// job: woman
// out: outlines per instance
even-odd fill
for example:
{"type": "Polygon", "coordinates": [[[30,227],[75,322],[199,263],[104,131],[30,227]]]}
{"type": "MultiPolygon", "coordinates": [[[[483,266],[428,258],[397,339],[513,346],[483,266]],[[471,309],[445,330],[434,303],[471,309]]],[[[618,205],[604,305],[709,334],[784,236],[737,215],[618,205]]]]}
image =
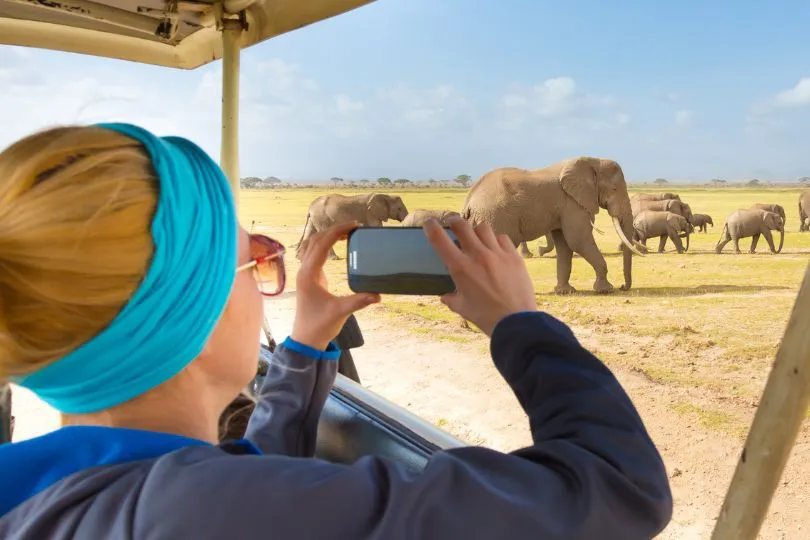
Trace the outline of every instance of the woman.
{"type": "Polygon", "coordinates": [[[284,288],[282,246],[269,238],[245,233],[239,226],[227,182],[219,168],[199,148],[183,138],[160,138],[127,123],[50,129],[23,139],[0,154],[0,378],[25,386],[63,413],[65,427],[37,438],[0,447],[0,537],[7,539],[74,539],[264,538],[289,539],[436,538],[652,538],[669,522],[672,502],[665,468],[634,407],[609,370],[581,346],[566,325],[537,310],[533,287],[521,258],[506,237],[497,237],[485,225],[474,230],[463,220],[452,222],[461,250],[434,220],[424,230],[451,272],[458,289],[441,300],[490,336],[493,360],[528,415],[534,445],[508,454],[478,446],[438,452],[420,475],[396,463],[369,455],[350,466],[313,459],[317,421],[335,375],[340,352],[332,341],[350,314],[380,300],[376,294],[330,295],[323,270],[329,249],[357,224],[322,231],[304,246],[296,284],[297,310],[291,336],[278,347],[244,440],[228,445],[217,445],[218,416],[255,373],[264,294],[275,295],[284,288]]]}

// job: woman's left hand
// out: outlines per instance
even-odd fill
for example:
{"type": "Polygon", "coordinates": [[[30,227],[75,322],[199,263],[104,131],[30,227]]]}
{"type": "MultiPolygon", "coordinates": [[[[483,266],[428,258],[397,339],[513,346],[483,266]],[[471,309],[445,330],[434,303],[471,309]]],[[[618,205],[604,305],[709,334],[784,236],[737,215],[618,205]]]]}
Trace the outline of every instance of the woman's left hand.
{"type": "Polygon", "coordinates": [[[346,296],[335,296],[329,292],[324,267],[330,250],[338,241],[346,238],[348,233],[359,226],[358,222],[339,225],[315,234],[301,245],[301,266],[298,272],[296,283],[296,295],[297,305],[293,327],[290,337],[299,343],[324,351],[330,342],[336,337],[351,314],[370,305],[380,301],[380,295],[371,293],[359,293],[346,296]]]}

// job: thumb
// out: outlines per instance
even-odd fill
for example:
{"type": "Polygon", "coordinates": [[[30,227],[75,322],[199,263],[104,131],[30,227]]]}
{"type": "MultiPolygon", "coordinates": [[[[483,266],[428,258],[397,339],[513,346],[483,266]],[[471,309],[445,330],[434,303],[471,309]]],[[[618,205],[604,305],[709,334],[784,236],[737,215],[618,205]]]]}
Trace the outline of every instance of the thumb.
{"type": "Polygon", "coordinates": [[[440,301],[445,305],[453,312],[457,314],[461,314],[462,307],[461,306],[463,300],[460,294],[457,291],[440,296],[440,301]]]}
{"type": "Polygon", "coordinates": [[[339,300],[340,310],[342,314],[347,315],[351,314],[368,306],[379,302],[381,297],[377,294],[369,293],[360,293],[342,297],[339,300]]]}

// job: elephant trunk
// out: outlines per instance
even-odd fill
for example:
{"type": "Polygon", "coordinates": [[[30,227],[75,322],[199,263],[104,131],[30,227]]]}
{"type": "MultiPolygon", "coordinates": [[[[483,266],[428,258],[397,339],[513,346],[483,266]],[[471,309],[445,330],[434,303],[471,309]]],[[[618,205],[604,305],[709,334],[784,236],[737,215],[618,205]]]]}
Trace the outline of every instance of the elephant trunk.
{"type": "Polygon", "coordinates": [[[784,227],[782,224],[778,230],[780,233],[780,239],[779,246],[776,252],[777,253],[781,253],[783,247],[785,234],[784,231],[784,227]]]}
{"type": "Polygon", "coordinates": [[[634,234],[632,215],[627,214],[623,221],[614,216],[612,220],[617,233],[622,240],[623,248],[623,262],[624,282],[623,290],[629,290],[632,286],[632,261],[633,253],[643,255],[633,244],[629,239],[634,234]]]}

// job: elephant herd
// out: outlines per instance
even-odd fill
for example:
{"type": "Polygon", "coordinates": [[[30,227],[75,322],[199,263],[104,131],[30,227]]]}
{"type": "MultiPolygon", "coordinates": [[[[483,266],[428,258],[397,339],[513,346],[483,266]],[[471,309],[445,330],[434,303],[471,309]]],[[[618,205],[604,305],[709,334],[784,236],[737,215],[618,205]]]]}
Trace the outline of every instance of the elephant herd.
{"type": "MultiPolygon", "coordinates": [[[[558,162],[543,168],[530,170],[511,167],[498,168],[485,173],[468,192],[461,211],[416,209],[409,211],[400,196],[377,193],[349,196],[334,194],[320,196],[310,204],[302,237],[297,246],[316,232],[337,224],[355,220],[366,226],[380,226],[388,220],[398,221],[403,226],[421,226],[431,217],[446,225],[448,219],[459,216],[475,226],[487,222],[497,234],[506,234],[525,257],[531,257],[526,242],[545,236],[547,245],[538,247],[539,256],[556,249],[557,284],[554,289],[559,295],[576,292],[569,282],[574,252],[579,254],[592,266],[596,277],[592,288],[599,293],[607,293],[615,289],[607,278],[607,264],[593,236],[595,218],[600,209],[605,209],[621,242],[619,248],[623,257],[623,291],[632,287],[632,257],[647,253],[647,239],[659,238],[658,252],[663,251],[667,240],[671,240],[679,254],[689,250],[689,235],[696,230],[706,232],[708,225],[714,226],[711,216],[704,214],[693,214],[690,206],[674,193],[641,194],[630,197],[622,167],[614,160],[583,156],[558,162]]],[[[785,212],[783,206],[772,204],[755,204],[751,208],[738,210],[728,216],[715,250],[719,254],[726,244],[733,241],[737,253],[740,238],[752,237],[751,253],[755,250],[760,235],[764,236],[772,252],[780,253],[784,240],[785,212]],[[774,247],[772,230],[781,232],[779,248],[774,247]]],[[[802,231],[810,230],[810,189],[800,196],[799,209],[802,231]]],[[[332,251],[329,258],[336,259],[337,255],[332,251]]]]}

